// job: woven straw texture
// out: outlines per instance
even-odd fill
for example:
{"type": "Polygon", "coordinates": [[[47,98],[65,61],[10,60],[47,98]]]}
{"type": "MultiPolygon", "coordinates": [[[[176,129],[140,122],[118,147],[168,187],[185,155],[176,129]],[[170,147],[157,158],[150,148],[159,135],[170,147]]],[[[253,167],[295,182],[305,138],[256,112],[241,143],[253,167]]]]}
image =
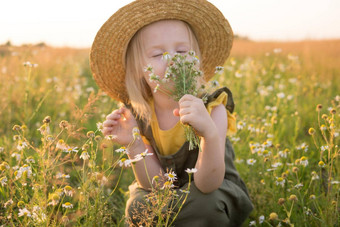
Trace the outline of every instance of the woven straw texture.
{"type": "Polygon", "coordinates": [[[232,46],[233,36],[232,30],[228,22],[220,11],[213,5],[205,0],[137,0],[121,8],[108,19],[99,30],[92,45],[90,56],[90,64],[93,75],[99,87],[114,99],[125,103],[129,102],[128,96],[125,85],[125,53],[130,40],[137,31],[143,27],[153,22],[168,19],[175,19],[187,22],[191,27],[198,41],[202,57],[201,64],[206,80],[208,80],[214,75],[215,67],[223,64],[229,55],[232,46]]]}

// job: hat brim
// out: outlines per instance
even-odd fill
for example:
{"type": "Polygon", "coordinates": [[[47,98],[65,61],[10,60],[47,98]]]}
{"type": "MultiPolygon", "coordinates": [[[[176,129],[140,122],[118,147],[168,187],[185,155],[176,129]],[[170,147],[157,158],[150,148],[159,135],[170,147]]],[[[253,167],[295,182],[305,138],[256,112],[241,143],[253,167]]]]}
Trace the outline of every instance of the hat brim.
{"type": "Polygon", "coordinates": [[[228,22],[220,11],[213,5],[205,0],[137,0],[121,8],[108,19],[99,30],[92,45],[90,56],[90,65],[95,80],[100,88],[114,99],[125,103],[129,100],[125,84],[125,55],[127,47],[131,39],[138,30],[147,25],[160,20],[173,19],[184,21],[190,25],[198,41],[201,54],[201,68],[204,73],[205,79],[209,80],[214,74],[216,66],[223,65],[230,53],[233,40],[233,32],[228,22]]]}

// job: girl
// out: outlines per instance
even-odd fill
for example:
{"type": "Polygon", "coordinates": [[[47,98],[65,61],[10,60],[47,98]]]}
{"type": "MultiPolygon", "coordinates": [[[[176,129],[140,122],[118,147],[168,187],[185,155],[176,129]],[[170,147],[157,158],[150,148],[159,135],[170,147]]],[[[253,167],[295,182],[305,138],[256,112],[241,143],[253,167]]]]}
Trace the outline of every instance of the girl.
{"type": "Polygon", "coordinates": [[[104,124],[103,135],[114,135],[114,141],[124,146],[129,146],[129,158],[132,159],[146,150],[152,155],[145,158],[147,171],[143,162],[137,162],[133,167],[136,182],[129,187],[130,195],[126,209],[126,215],[133,223],[138,224],[138,220],[132,214],[136,204],[143,202],[151,187],[149,179],[164,173],[169,168],[177,174],[177,188],[186,188],[188,183],[188,174],[184,171],[188,168],[196,168],[187,201],[175,221],[174,226],[240,226],[252,210],[247,190],[233,164],[234,152],[226,135],[235,129],[235,120],[231,114],[234,107],[231,91],[226,88],[219,89],[209,96],[207,104],[195,96],[185,95],[177,102],[162,92],[153,92],[156,85],[148,79],[148,73],[144,72],[145,65],[152,64],[155,75],[164,76],[168,64],[161,58],[166,51],[171,55],[178,53],[185,54],[193,50],[200,56],[201,64],[205,79],[209,80],[214,74],[214,67],[223,64],[229,55],[232,44],[233,34],[228,22],[216,7],[204,0],[138,0],[118,10],[102,27],[96,37],[91,50],[91,68],[98,85],[112,97],[125,105],[108,115],[104,124]],[[201,151],[189,150],[181,123],[191,125],[199,135],[201,151]],[[132,133],[137,128],[141,133],[143,140],[134,140],[132,133]]]}

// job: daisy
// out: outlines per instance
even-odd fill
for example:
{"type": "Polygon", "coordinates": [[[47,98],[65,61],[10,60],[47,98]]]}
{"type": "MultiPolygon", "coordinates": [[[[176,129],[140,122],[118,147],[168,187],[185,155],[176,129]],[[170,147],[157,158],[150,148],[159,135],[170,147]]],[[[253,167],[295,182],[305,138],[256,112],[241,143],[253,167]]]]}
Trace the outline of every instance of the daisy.
{"type": "Polygon", "coordinates": [[[254,159],[248,159],[247,162],[248,165],[254,165],[256,162],[256,160],[254,159]]]}
{"type": "Polygon", "coordinates": [[[90,156],[87,151],[83,151],[81,155],[80,156],[81,159],[86,160],[90,158],[90,156]]]}
{"type": "Polygon", "coordinates": [[[169,181],[173,181],[177,179],[177,175],[172,171],[171,171],[168,173],[163,174],[168,178],[169,181]]]}
{"type": "Polygon", "coordinates": [[[197,171],[197,169],[195,168],[189,169],[191,168],[188,168],[184,171],[188,173],[188,174],[192,173],[196,173],[197,171]]]}
{"type": "Polygon", "coordinates": [[[285,183],[285,179],[281,177],[277,177],[276,179],[276,183],[275,181],[276,185],[281,185],[283,187],[285,183]]]}
{"type": "Polygon", "coordinates": [[[30,211],[29,211],[25,208],[21,209],[19,209],[18,217],[19,215],[19,217],[23,216],[27,216],[30,217],[31,215],[30,211]]]}
{"type": "Polygon", "coordinates": [[[72,187],[67,185],[67,186],[64,187],[64,191],[65,195],[72,197],[73,195],[73,191],[72,187]]]}
{"type": "Polygon", "coordinates": [[[62,203],[62,207],[67,208],[65,209],[69,209],[73,208],[73,204],[69,203],[71,202],[67,202],[63,204],[62,203]]]}
{"type": "Polygon", "coordinates": [[[120,167],[124,166],[127,167],[131,166],[131,162],[133,162],[129,159],[124,158],[120,159],[118,163],[120,167]]]}

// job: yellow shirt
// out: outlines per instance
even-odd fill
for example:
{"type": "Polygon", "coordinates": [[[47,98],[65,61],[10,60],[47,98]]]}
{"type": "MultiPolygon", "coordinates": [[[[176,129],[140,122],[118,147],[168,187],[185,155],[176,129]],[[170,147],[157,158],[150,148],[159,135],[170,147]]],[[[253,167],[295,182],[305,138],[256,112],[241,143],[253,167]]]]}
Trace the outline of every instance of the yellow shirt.
{"type": "MultiPolygon", "coordinates": [[[[172,128],[168,130],[161,130],[159,127],[158,122],[154,108],[153,103],[151,101],[152,116],[151,125],[153,136],[160,154],[165,156],[170,155],[176,153],[185,142],[185,137],[184,130],[179,120],[176,125],[172,128]]],[[[228,95],[226,92],[222,92],[213,102],[208,103],[207,107],[207,111],[211,114],[212,109],[217,106],[221,104],[226,105],[228,97],[228,95]]],[[[235,116],[231,114],[227,109],[228,125],[227,135],[235,134],[236,130],[236,120],[235,116]]],[[[144,137],[143,138],[144,143],[151,144],[144,137]]]]}

